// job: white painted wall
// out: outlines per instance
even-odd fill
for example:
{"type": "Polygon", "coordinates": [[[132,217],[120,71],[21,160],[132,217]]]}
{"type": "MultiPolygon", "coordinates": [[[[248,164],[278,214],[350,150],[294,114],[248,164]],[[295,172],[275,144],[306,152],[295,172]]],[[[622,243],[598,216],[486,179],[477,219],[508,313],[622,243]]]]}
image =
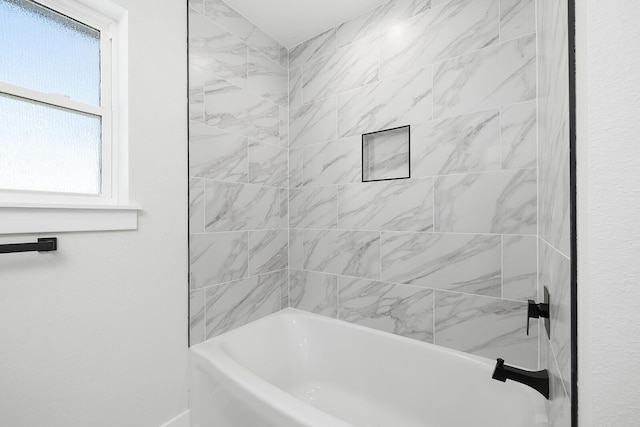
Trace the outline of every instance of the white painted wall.
{"type": "Polygon", "coordinates": [[[581,427],[633,427],[640,423],[640,254],[640,42],[640,3],[626,0],[596,1],[577,0],[578,103],[578,158],[579,324],[579,402],[581,427]]]}
{"type": "MultiPolygon", "coordinates": [[[[114,0],[129,11],[130,133],[131,202],[142,206],[138,231],[128,232],[72,233],[59,235],[59,251],[54,254],[14,254],[0,255],[0,425],[13,427],[60,426],[156,427],[166,422],[187,409],[187,207],[186,2],[179,0],[114,0]]],[[[35,236],[2,236],[0,243],[32,240],[35,236]]]]}

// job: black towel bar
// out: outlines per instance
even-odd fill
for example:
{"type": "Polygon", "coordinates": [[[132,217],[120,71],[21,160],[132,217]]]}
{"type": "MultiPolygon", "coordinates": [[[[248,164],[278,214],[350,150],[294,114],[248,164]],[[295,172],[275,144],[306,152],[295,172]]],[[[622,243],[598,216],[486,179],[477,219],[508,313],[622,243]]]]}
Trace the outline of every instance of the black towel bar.
{"type": "Polygon", "coordinates": [[[57,251],[57,238],[53,237],[51,238],[38,238],[36,243],[0,244],[0,254],[5,253],[30,252],[36,251],[41,252],[57,251]]]}

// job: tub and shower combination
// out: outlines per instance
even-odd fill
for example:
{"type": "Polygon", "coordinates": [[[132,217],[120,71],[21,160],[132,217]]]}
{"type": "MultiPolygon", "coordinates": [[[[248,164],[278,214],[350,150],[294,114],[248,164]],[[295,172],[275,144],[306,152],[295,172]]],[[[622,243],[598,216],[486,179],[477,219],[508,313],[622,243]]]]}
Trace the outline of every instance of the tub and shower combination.
{"type": "Polygon", "coordinates": [[[195,427],[548,427],[544,397],[533,389],[514,382],[502,383],[491,379],[495,361],[447,349],[435,345],[289,308],[191,348],[191,423],[195,427]]]}

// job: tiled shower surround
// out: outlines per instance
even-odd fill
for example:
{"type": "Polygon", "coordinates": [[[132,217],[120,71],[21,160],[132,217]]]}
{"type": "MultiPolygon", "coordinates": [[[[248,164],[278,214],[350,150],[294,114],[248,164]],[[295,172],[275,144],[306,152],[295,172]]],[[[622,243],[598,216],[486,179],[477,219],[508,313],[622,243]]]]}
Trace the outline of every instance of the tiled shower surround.
{"type": "Polygon", "coordinates": [[[288,306],[305,310],[488,357],[502,357],[509,363],[533,369],[539,367],[537,328],[528,338],[525,333],[526,300],[538,295],[538,195],[536,14],[534,0],[392,0],[287,51],[220,0],[190,1],[191,343],[198,342],[288,306]],[[411,179],[362,183],[361,134],[411,124],[411,179]]]}
{"type": "Polygon", "coordinates": [[[568,6],[566,1],[537,0],[539,51],[543,53],[539,59],[539,140],[538,145],[539,167],[539,198],[538,202],[539,220],[539,291],[541,295],[543,286],[547,286],[551,296],[551,341],[545,333],[540,336],[541,367],[550,370],[550,398],[549,413],[551,424],[555,427],[571,427],[571,282],[570,219],[569,117],[568,54],[568,6]]]}

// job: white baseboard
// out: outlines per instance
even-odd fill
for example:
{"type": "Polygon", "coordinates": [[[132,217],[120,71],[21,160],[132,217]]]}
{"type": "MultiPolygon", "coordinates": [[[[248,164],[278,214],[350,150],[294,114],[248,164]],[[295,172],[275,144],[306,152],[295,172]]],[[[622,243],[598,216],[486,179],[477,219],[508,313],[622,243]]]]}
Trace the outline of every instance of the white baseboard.
{"type": "Polygon", "coordinates": [[[161,427],[190,427],[190,412],[189,410],[185,410],[185,411],[174,418],[168,422],[162,425],[161,427]]]}

